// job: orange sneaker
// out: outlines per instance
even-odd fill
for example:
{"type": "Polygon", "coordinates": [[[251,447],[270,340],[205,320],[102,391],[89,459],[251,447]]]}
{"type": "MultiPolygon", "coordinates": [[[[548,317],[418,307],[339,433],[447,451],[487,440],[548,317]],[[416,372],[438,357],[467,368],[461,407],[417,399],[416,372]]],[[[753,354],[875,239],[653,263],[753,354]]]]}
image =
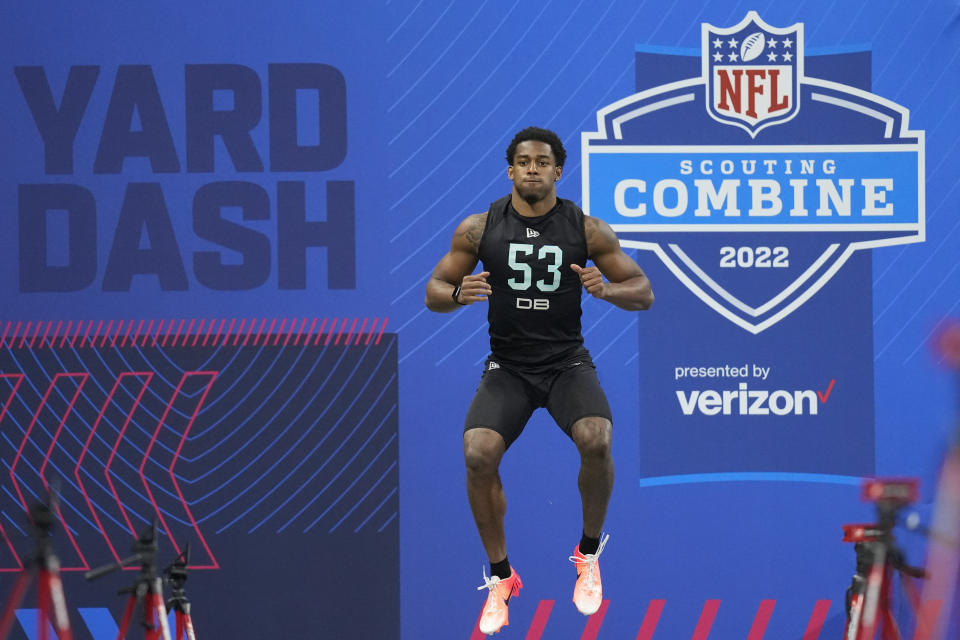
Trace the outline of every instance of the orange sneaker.
{"type": "Polygon", "coordinates": [[[573,596],[573,601],[580,612],[585,615],[592,615],[598,611],[602,602],[602,587],[598,559],[604,548],[609,537],[607,534],[601,541],[595,554],[582,554],[579,549],[579,544],[575,549],[574,555],[570,556],[569,560],[575,563],[578,575],[573,596]]]}
{"type": "Polygon", "coordinates": [[[499,631],[504,626],[508,626],[508,602],[511,596],[516,596],[523,585],[515,570],[511,567],[511,576],[505,579],[497,577],[488,578],[483,569],[484,585],[477,590],[489,589],[486,602],[483,608],[479,624],[479,630],[486,635],[491,635],[499,631]]]}

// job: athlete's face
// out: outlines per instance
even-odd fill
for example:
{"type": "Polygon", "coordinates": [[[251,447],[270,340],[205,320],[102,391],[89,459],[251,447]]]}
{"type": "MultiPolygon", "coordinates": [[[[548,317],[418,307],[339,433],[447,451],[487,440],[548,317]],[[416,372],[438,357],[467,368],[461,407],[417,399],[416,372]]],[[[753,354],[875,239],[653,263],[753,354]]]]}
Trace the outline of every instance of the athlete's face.
{"type": "Polygon", "coordinates": [[[555,193],[555,182],[559,180],[562,172],[562,167],[557,166],[555,157],[549,144],[534,140],[527,140],[518,144],[513,160],[513,165],[508,167],[508,176],[513,181],[516,192],[528,203],[532,205],[555,193]]]}

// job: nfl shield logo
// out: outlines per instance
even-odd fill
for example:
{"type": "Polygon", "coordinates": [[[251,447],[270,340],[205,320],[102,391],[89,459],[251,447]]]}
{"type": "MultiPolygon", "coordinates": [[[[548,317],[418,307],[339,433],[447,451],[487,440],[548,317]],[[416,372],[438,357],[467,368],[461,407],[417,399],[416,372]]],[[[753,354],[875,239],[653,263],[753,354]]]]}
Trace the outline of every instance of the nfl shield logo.
{"type": "Polygon", "coordinates": [[[763,128],[788,121],[796,115],[799,109],[799,87],[803,72],[803,24],[799,23],[787,28],[773,28],[764,21],[752,10],[739,24],[728,28],[720,28],[704,23],[702,27],[702,63],[707,86],[707,109],[711,117],[720,122],[743,128],[753,137],[763,128]]]}

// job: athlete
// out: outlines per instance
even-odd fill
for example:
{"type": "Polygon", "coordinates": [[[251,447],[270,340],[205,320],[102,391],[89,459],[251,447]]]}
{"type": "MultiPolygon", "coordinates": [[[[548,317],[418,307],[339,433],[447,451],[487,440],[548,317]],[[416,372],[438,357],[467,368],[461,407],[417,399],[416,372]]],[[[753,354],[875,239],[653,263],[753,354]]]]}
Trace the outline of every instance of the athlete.
{"type": "Polygon", "coordinates": [[[498,470],[502,455],[520,434],[535,408],[545,407],[563,431],[574,441],[580,456],[578,484],[582,502],[583,528],[581,540],[570,559],[578,569],[573,600],[581,614],[592,615],[603,601],[598,560],[609,536],[600,541],[614,476],[611,452],[612,420],[609,406],[581,334],[581,290],[626,310],[648,309],[654,300],[650,284],[640,267],[623,252],[608,223],[585,215],[573,202],[556,197],[556,182],[560,180],[566,155],[560,138],[552,131],[531,127],[518,132],[507,148],[507,174],[513,185],[511,194],[492,203],[487,212],[468,216],[456,229],[449,252],[440,260],[426,286],[426,306],[433,311],[449,312],[478,303],[487,303],[491,352],[466,418],[463,438],[469,502],[492,570],[480,588],[489,590],[479,624],[480,632],[492,635],[508,623],[508,601],[523,585],[508,560],[504,528],[506,502],[498,470]],[[473,273],[479,261],[483,271],[473,273]]]}

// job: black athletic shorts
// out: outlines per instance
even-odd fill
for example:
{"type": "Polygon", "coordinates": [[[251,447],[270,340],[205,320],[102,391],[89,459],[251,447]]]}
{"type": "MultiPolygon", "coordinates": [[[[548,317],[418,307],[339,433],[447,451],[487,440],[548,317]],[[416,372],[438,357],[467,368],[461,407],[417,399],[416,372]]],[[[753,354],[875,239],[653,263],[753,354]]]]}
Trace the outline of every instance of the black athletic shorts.
{"type": "Polygon", "coordinates": [[[505,367],[493,359],[487,359],[482,379],[467,413],[464,431],[480,427],[492,429],[500,434],[508,447],[518,438],[535,409],[545,407],[562,430],[570,437],[573,424],[584,417],[601,417],[613,421],[606,396],[599,383],[594,364],[588,355],[584,354],[549,371],[532,373],[505,367]]]}

